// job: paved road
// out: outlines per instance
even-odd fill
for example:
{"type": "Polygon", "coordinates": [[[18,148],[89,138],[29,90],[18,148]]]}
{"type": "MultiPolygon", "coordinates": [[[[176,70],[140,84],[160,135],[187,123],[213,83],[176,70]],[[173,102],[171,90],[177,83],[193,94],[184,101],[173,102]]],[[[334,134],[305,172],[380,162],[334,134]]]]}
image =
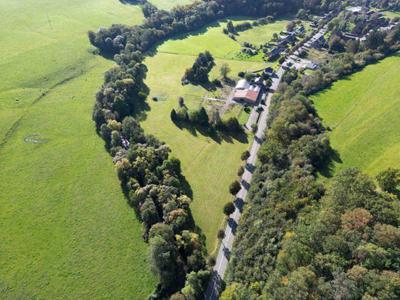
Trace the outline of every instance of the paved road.
{"type": "MultiPolygon", "coordinates": [[[[263,110],[260,115],[258,123],[258,129],[251,147],[249,151],[251,156],[247,159],[245,171],[241,179],[241,189],[236,196],[235,203],[235,211],[229,217],[227,226],[225,230],[225,238],[223,239],[220,247],[218,253],[215,266],[214,265],[212,276],[205,295],[205,300],[217,300],[221,286],[228,264],[238,224],[242,213],[243,207],[250,185],[255,166],[258,151],[263,140],[265,132],[267,128],[267,120],[272,97],[280,82],[284,73],[284,69],[280,67],[272,81],[272,84],[264,105],[262,105],[263,110]]],[[[323,28],[316,33],[311,39],[317,38],[325,33],[326,28],[323,28]]]]}
{"type": "Polygon", "coordinates": [[[264,105],[262,105],[263,110],[260,115],[258,123],[258,129],[251,147],[249,150],[250,156],[247,161],[245,171],[241,179],[241,189],[236,196],[235,203],[235,211],[229,217],[227,226],[225,230],[225,237],[222,241],[213,271],[212,277],[205,295],[205,300],[214,300],[218,299],[218,295],[221,287],[221,283],[226,271],[228,265],[230,253],[232,249],[236,231],[242,212],[243,205],[246,198],[251,181],[255,166],[258,151],[262,142],[267,126],[267,120],[273,93],[277,88],[281,80],[284,70],[280,68],[273,79],[271,88],[268,94],[264,105]]]}

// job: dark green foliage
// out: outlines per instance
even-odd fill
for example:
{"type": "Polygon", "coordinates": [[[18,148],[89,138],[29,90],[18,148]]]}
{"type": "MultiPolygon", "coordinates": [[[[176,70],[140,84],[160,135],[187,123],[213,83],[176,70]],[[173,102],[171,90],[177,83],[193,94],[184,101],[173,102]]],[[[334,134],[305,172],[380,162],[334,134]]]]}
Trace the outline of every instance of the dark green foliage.
{"type": "Polygon", "coordinates": [[[243,166],[240,166],[237,173],[238,176],[242,176],[244,172],[245,171],[243,166]]]}
{"type": "Polygon", "coordinates": [[[246,160],[250,157],[250,152],[246,150],[246,151],[243,152],[241,156],[241,160],[245,161],[246,160]]]}
{"type": "Polygon", "coordinates": [[[240,183],[237,181],[235,181],[230,185],[229,190],[232,195],[235,195],[240,191],[241,187],[240,183]]]}
{"type": "MultiPolygon", "coordinates": [[[[266,140],[259,152],[259,158],[261,163],[254,174],[246,208],[242,218],[241,224],[238,228],[237,238],[232,257],[228,281],[241,283],[240,288],[237,292],[241,299],[246,299],[250,296],[256,298],[259,294],[264,293],[261,288],[274,270],[279,252],[285,232],[296,219],[301,212],[311,205],[315,205],[324,194],[324,188],[314,180],[315,166],[327,157],[330,150],[329,144],[324,138],[324,130],[310,102],[302,96],[292,99],[275,98],[272,111],[274,118],[266,140]],[[247,283],[256,282],[261,283],[260,290],[252,290],[244,287],[247,283]]],[[[312,258],[304,255],[309,249],[298,244],[291,253],[287,255],[292,260],[286,262],[286,266],[293,266],[297,260],[301,260],[304,265],[312,258]]],[[[295,274],[292,280],[292,289],[307,289],[309,283],[302,280],[296,281],[303,276],[295,274]]],[[[290,293],[285,292],[281,297],[289,297],[290,293]]]]}
{"type": "Polygon", "coordinates": [[[234,202],[229,202],[225,204],[224,207],[223,211],[226,216],[228,216],[234,212],[235,211],[235,207],[233,203],[234,202]]]}
{"type": "Polygon", "coordinates": [[[224,239],[225,235],[225,230],[221,229],[218,231],[217,238],[220,240],[224,239]]]}
{"type": "Polygon", "coordinates": [[[382,190],[391,193],[398,193],[400,189],[400,170],[398,169],[397,169],[390,168],[386,170],[379,173],[376,177],[379,185],[382,190]]]}
{"type": "Polygon", "coordinates": [[[329,50],[333,52],[341,52],[345,51],[345,44],[343,40],[338,36],[336,35],[332,35],[329,41],[329,50]]]}
{"type": "Polygon", "coordinates": [[[204,84],[209,82],[208,74],[215,65],[214,59],[209,51],[205,51],[204,53],[200,53],[192,67],[186,70],[182,80],[183,83],[189,82],[195,84],[204,84]]]}

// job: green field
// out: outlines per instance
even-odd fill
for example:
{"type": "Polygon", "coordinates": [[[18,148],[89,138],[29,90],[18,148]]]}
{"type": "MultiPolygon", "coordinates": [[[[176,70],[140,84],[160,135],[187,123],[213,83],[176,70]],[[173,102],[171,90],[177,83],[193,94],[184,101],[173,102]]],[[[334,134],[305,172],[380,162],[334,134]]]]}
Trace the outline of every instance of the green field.
{"type": "Polygon", "coordinates": [[[325,125],[330,126],[333,130],[330,136],[332,146],[338,152],[341,161],[334,164],[333,173],[346,167],[356,167],[372,175],[388,167],[400,167],[400,72],[400,56],[393,56],[385,59],[377,64],[369,66],[364,70],[334,84],[333,87],[313,97],[319,115],[323,118],[325,125]]]}
{"type": "Polygon", "coordinates": [[[156,6],[156,7],[160,9],[169,10],[173,8],[178,5],[185,5],[194,2],[193,0],[150,0],[149,2],[156,6]]]}
{"type": "Polygon", "coordinates": [[[400,12],[390,11],[381,11],[385,17],[392,19],[398,17],[400,17],[400,12]]]}
{"type": "Polygon", "coordinates": [[[247,42],[251,43],[255,45],[260,45],[272,40],[273,35],[275,32],[279,34],[279,32],[286,30],[286,27],[290,20],[278,20],[273,23],[254,27],[250,30],[244,31],[239,33],[237,40],[242,43],[247,42]]]}
{"type": "MultiPolygon", "coordinates": [[[[210,77],[212,79],[218,77],[219,68],[222,63],[228,63],[232,69],[231,76],[237,78],[238,71],[255,70],[262,68],[265,64],[261,62],[245,60],[240,60],[235,54],[240,48],[239,44],[223,34],[221,24],[214,25],[191,35],[177,38],[164,43],[158,47],[154,56],[147,58],[145,62],[149,69],[148,77],[146,82],[150,88],[150,97],[156,96],[160,100],[156,102],[148,100],[151,108],[142,124],[146,131],[155,135],[167,143],[172,149],[174,155],[181,159],[184,174],[190,184],[193,191],[193,198],[192,209],[196,222],[207,236],[207,247],[211,253],[216,247],[216,235],[223,222],[222,206],[233,198],[228,191],[229,184],[236,178],[236,173],[240,163],[240,154],[249,147],[248,142],[232,139],[217,141],[198,132],[193,133],[186,129],[180,129],[170,121],[170,110],[178,106],[178,97],[183,95],[186,105],[190,108],[197,108],[202,104],[203,98],[206,94],[213,95],[200,86],[182,86],[180,82],[186,68],[192,65],[198,53],[207,49],[215,56],[217,65],[213,70],[210,77]]],[[[239,118],[245,119],[246,115],[238,110],[239,118]]]]}
{"type": "Polygon", "coordinates": [[[118,0],[54,1],[17,0],[13,1],[0,0],[0,69],[0,170],[0,294],[2,299],[144,299],[155,286],[155,280],[150,273],[147,260],[147,247],[141,237],[141,228],[132,210],[127,205],[110,158],[104,149],[102,140],[96,136],[91,116],[95,93],[103,81],[103,73],[112,66],[112,62],[93,55],[85,33],[90,29],[95,30],[100,26],[108,26],[114,22],[132,24],[141,22],[143,18],[138,7],[122,5],[118,0]]]}
{"type": "MultiPolygon", "coordinates": [[[[255,61],[262,62],[262,55],[257,55],[253,57],[246,57],[240,53],[241,48],[241,44],[245,41],[257,44],[262,44],[271,40],[273,33],[278,33],[285,29],[288,20],[280,20],[273,23],[261,26],[256,26],[249,30],[244,31],[239,34],[236,41],[223,34],[222,30],[226,27],[227,21],[216,22],[207,27],[187,35],[181,35],[158,47],[158,52],[174,54],[193,55],[203,51],[208,50],[217,58],[232,60],[238,60],[255,61]]],[[[241,18],[234,18],[234,25],[245,21],[252,21],[241,18]]]]}

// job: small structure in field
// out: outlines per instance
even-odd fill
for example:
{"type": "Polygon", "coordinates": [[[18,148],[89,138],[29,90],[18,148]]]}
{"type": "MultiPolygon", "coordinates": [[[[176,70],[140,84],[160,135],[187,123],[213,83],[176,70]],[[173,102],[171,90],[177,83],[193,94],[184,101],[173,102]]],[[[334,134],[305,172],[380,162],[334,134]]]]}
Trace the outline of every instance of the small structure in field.
{"type": "Polygon", "coordinates": [[[240,103],[245,103],[253,105],[256,105],[260,97],[261,91],[261,86],[255,83],[250,83],[246,81],[248,80],[242,79],[237,83],[237,84],[234,91],[233,100],[240,103]]]}

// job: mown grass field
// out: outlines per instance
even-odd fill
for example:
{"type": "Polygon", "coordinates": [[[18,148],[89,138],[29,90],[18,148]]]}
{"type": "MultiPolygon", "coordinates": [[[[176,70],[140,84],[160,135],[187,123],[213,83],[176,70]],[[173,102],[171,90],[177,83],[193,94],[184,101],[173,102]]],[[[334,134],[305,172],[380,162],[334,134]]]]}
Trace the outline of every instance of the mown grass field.
{"type": "Polygon", "coordinates": [[[381,11],[385,17],[392,19],[398,17],[400,17],[400,12],[390,11],[381,11]]]}
{"type": "Polygon", "coordinates": [[[275,32],[279,34],[279,32],[286,30],[286,27],[290,20],[282,19],[283,20],[278,20],[270,24],[259,26],[254,27],[250,30],[244,31],[239,33],[237,40],[242,43],[247,42],[251,43],[255,45],[260,45],[272,40],[273,35],[275,32]]]}
{"type": "Polygon", "coordinates": [[[117,22],[132,24],[141,22],[143,17],[138,7],[122,5],[118,0],[59,1],[33,0],[0,1],[0,69],[0,170],[0,294],[2,299],[144,299],[155,286],[155,280],[150,273],[147,258],[147,247],[141,237],[140,225],[122,193],[111,159],[104,149],[102,140],[96,135],[91,115],[95,94],[103,80],[103,73],[114,64],[92,54],[85,32],[117,22]]]}
{"type": "Polygon", "coordinates": [[[330,135],[331,144],[338,153],[341,161],[334,164],[332,171],[336,172],[347,167],[356,167],[372,175],[376,175],[380,171],[389,167],[400,167],[400,72],[400,56],[394,56],[385,59],[377,64],[369,66],[364,70],[334,84],[330,89],[313,97],[318,113],[323,119],[325,124],[333,129],[330,135]]]}
{"type": "Polygon", "coordinates": [[[160,9],[169,10],[173,8],[178,5],[185,5],[194,2],[194,0],[150,0],[149,2],[156,6],[156,7],[160,9]]]}
{"type": "MultiPolygon", "coordinates": [[[[245,56],[240,53],[241,43],[247,41],[258,45],[270,41],[274,32],[278,33],[285,29],[288,20],[280,20],[273,23],[261,26],[258,26],[246,31],[240,32],[236,41],[230,38],[222,32],[223,28],[226,28],[227,21],[214,22],[209,26],[200,30],[191,33],[187,35],[181,35],[158,47],[158,52],[174,54],[191,55],[196,55],[200,52],[208,50],[217,58],[229,60],[233,60],[262,62],[262,55],[257,55],[253,57],[245,56]]],[[[234,18],[234,24],[237,24],[247,20],[242,18],[234,18]]]]}
{"type": "MultiPolygon", "coordinates": [[[[208,136],[182,128],[178,128],[170,119],[170,113],[172,109],[178,107],[178,97],[183,95],[186,105],[190,108],[199,108],[206,94],[213,95],[200,86],[189,85],[181,86],[181,79],[186,68],[190,67],[199,53],[208,49],[216,59],[217,66],[211,71],[210,80],[219,77],[219,69],[222,63],[228,63],[232,70],[230,77],[237,78],[238,71],[255,70],[261,69],[265,64],[260,61],[242,60],[236,54],[240,47],[238,43],[230,39],[222,33],[223,23],[216,23],[209,27],[187,36],[182,36],[164,43],[157,48],[153,56],[146,58],[145,62],[149,69],[148,77],[146,82],[150,88],[150,99],[155,95],[159,101],[148,100],[151,110],[147,112],[147,118],[141,123],[146,131],[155,135],[167,143],[173,149],[173,155],[181,159],[184,174],[190,184],[193,191],[193,202],[191,208],[196,221],[206,235],[208,251],[212,252],[216,246],[216,235],[218,230],[224,222],[222,210],[224,204],[233,199],[228,190],[230,182],[236,179],[236,173],[241,162],[240,157],[241,153],[248,148],[251,137],[246,141],[229,138],[221,141],[217,141],[208,136]]],[[[245,114],[240,114],[239,118],[245,117],[245,114]]]]}

